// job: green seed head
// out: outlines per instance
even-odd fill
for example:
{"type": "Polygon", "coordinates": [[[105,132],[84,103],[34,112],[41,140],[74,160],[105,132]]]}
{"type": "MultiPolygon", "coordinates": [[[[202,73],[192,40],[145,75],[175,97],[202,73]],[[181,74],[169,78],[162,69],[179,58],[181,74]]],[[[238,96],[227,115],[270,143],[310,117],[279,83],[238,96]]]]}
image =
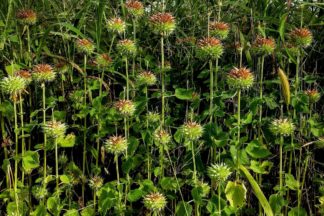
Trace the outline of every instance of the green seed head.
{"type": "Polygon", "coordinates": [[[131,40],[127,39],[123,40],[122,40],[117,43],[117,51],[121,54],[119,55],[125,56],[127,57],[132,56],[136,54],[137,50],[135,43],[131,40]]]}
{"type": "Polygon", "coordinates": [[[227,23],[214,21],[215,22],[211,22],[209,26],[211,35],[216,37],[220,39],[226,39],[229,33],[229,25],[227,23]]]}
{"type": "Polygon", "coordinates": [[[0,85],[3,91],[8,94],[12,96],[14,100],[15,100],[18,95],[22,93],[25,89],[27,84],[25,79],[19,76],[9,76],[2,79],[0,85]]]}
{"type": "Polygon", "coordinates": [[[168,36],[175,30],[176,26],[176,24],[175,19],[171,13],[159,13],[152,15],[149,20],[151,27],[154,33],[164,36],[168,36]]]}
{"type": "Polygon", "coordinates": [[[144,71],[140,73],[137,77],[137,83],[140,85],[152,86],[152,85],[156,84],[157,79],[155,75],[152,72],[148,71],[144,71]]]}
{"type": "Polygon", "coordinates": [[[90,188],[97,190],[101,188],[103,184],[103,178],[99,176],[94,176],[89,180],[89,184],[90,188]]]}
{"type": "Polygon", "coordinates": [[[305,90],[305,94],[308,96],[310,104],[311,103],[315,103],[319,101],[321,96],[321,94],[315,89],[310,89],[306,91],[305,90]]]}
{"type": "Polygon", "coordinates": [[[97,55],[96,59],[95,61],[98,66],[102,68],[104,68],[110,66],[112,62],[112,61],[111,57],[108,54],[104,53],[105,54],[101,54],[97,55]]]}
{"type": "Polygon", "coordinates": [[[171,137],[170,135],[166,130],[158,128],[158,129],[155,130],[154,135],[155,142],[156,142],[164,146],[170,143],[171,141],[171,137]]]}
{"type": "Polygon", "coordinates": [[[221,184],[224,183],[231,174],[230,168],[225,164],[224,163],[220,163],[218,164],[213,164],[209,167],[207,173],[208,171],[208,176],[213,180],[217,182],[217,184],[221,184]]]}
{"type": "Polygon", "coordinates": [[[107,26],[108,30],[114,33],[121,34],[125,32],[126,26],[125,22],[120,18],[118,17],[114,17],[116,18],[112,18],[107,21],[107,26]]]}
{"type": "Polygon", "coordinates": [[[258,55],[268,55],[272,53],[273,53],[274,50],[276,46],[274,39],[270,38],[257,37],[253,45],[252,50],[258,55]]]}
{"type": "Polygon", "coordinates": [[[145,196],[144,199],[144,204],[146,208],[154,212],[158,212],[162,210],[166,207],[167,201],[164,195],[158,192],[154,192],[156,193],[151,193],[145,196]]]}
{"type": "Polygon", "coordinates": [[[32,193],[35,198],[35,199],[40,200],[44,199],[48,194],[48,192],[46,188],[40,185],[35,185],[37,186],[33,186],[32,189],[32,193]]]}
{"type": "Polygon", "coordinates": [[[306,28],[297,28],[290,32],[290,40],[292,44],[298,47],[306,48],[306,47],[310,46],[313,40],[313,36],[310,30],[306,28]]]}
{"type": "Polygon", "coordinates": [[[68,72],[70,68],[69,64],[67,62],[63,61],[60,61],[56,63],[55,66],[55,71],[59,74],[64,74],[68,72]]]}
{"type": "Polygon", "coordinates": [[[53,138],[60,138],[65,136],[66,129],[66,125],[63,123],[53,120],[55,121],[51,121],[47,122],[45,126],[44,127],[44,131],[47,136],[53,138]]]}
{"type": "Polygon", "coordinates": [[[223,47],[220,40],[217,39],[213,37],[208,37],[201,39],[198,41],[198,45],[196,51],[197,58],[198,57],[202,59],[216,59],[220,58],[223,53],[223,47]]]}
{"type": "Polygon", "coordinates": [[[106,151],[115,155],[118,155],[123,153],[127,150],[127,146],[128,146],[126,138],[125,138],[121,136],[111,136],[110,138],[105,141],[105,145],[106,151]]]}
{"type": "Polygon", "coordinates": [[[242,67],[243,68],[238,68],[234,67],[229,73],[227,76],[227,82],[229,86],[238,89],[246,89],[250,88],[253,84],[254,80],[254,76],[253,75],[250,71],[249,69],[242,67]]]}
{"type": "Polygon", "coordinates": [[[130,14],[134,17],[136,18],[141,17],[144,13],[144,9],[143,5],[140,1],[132,0],[128,0],[125,5],[128,12],[130,14]]]}
{"type": "Polygon", "coordinates": [[[114,103],[116,104],[114,105],[118,112],[119,112],[124,116],[125,116],[129,117],[133,115],[136,109],[135,105],[134,104],[131,100],[127,100],[124,99],[120,100],[114,103]]]}
{"type": "Polygon", "coordinates": [[[17,20],[22,24],[25,25],[33,25],[35,24],[37,20],[37,16],[36,12],[30,9],[22,9],[24,10],[19,10],[16,15],[17,20]]]}
{"type": "Polygon", "coordinates": [[[290,135],[294,132],[295,128],[294,124],[288,119],[276,119],[274,120],[273,120],[270,126],[270,130],[271,130],[273,134],[277,135],[288,136],[290,135]]]}
{"type": "Polygon", "coordinates": [[[52,67],[53,66],[51,66],[47,64],[38,64],[33,67],[32,76],[33,80],[34,80],[37,82],[43,83],[44,82],[50,82],[54,80],[56,75],[52,67]]]}
{"type": "Polygon", "coordinates": [[[198,123],[189,121],[190,122],[185,123],[182,127],[182,132],[184,137],[189,139],[190,140],[197,140],[202,137],[203,133],[203,127],[199,124],[198,123]]]}
{"type": "Polygon", "coordinates": [[[153,112],[148,112],[146,115],[146,117],[149,123],[156,123],[160,121],[160,117],[159,113],[153,112]]]}
{"type": "Polygon", "coordinates": [[[91,41],[87,39],[78,39],[76,42],[76,47],[79,52],[82,53],[89,55],[93,53],[95,49],[95,47],[92,41],[91,41]]]}

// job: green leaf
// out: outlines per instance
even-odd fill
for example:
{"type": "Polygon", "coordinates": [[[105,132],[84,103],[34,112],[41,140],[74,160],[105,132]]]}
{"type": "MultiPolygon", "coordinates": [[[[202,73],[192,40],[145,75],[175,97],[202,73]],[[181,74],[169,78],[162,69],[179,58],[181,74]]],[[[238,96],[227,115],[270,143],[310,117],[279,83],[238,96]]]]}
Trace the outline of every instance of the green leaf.
{"type": "Polygon", "coordinates": [[[175,90],[175,94],[176,98],[180,99],[181,100],[192,100],[193,94],[193,90],[191,89],[178,88],[175,90]]]}
{"type": "Polygon", "coordinates": [[[258,140],[254,140],[250,142],[245,149],[246,151],[252,158],[257,159],[261,159],[269,156],[270,155],[271,155],[270,151],[266,148],[266,146],[260,144],[258,140]]]}
{"type": "Polygon", "coordinates": [[[61,148],[62,147],[66,148],[69,147],[73,147],[75,144],[75,140],[76,138],[74,134],[68,134],[67,136],[63,137],[59,137],[57,141],[61,148]]]}
{"type": "Polygon", "coordinates": [[[271,207],[275,215],[280,215],[282,208],[288,204],[288,202],[284,199],[282,195],[276,194],[274,194],[270,196],[269,201],[271,207]]]}
{"type": "Polygon", "coordinates": [[[295,179],[293,175],[287,173],[286,175],[285,173],[285,182],[286,186],[292,190],[298,190],[299,186],[299,182],[295,179]]]}
{"type": "Polygon", "coordinates": [[[81,211],[81,216],[94,216],[95,214],[95,210],[90,206],[89,206],[85,208],[81,211]]]}
{"type": "Polygon", "coordinates": [[[50,197],[47,201],[47,210],[49,210],[53,215],[57,215],[57,216],[59,215],[61,210],[61,206],[59,204],[59,199],[56,198],[58,197],[50,197]]]}
{"type": "Polygon", "coordinates": [[[288,14],[289,13],[286,13],[282,15],[280,19],[279,31],[279,35],[280,35],[282,41],[285,41],[285,36],[284,38],[285,34],[285,27],[286,21],[288,14]]]}
{"type": "Polygon", "coordinates": [[[113,207],[116,204],[118,196],[118,192],[117,191],[110,188],[109,185],[107,185],[100,190],[100,194],[98,202],[99,210],[102,215],[107,215],[107,211],[113,207]]]}
{"type": "Polygon", "coordinates": [[[40,204],[42,205],[38,205],[36,209],[34,210],[36,211],[31,212],[30,216],[43,216],[48,215],[48,214],[44,205],[40,204]]]}
{"type": "Polygon", "coordinates": [[[65,175],[60,175],[60,177],[59,177],[62,183],[66,184],[70,184],[71,182],[71,178],[69,176],[65,175]]]}
{"type": "Polygon", "coordinates": [[[14,75],[15,71],[17,71],[21,69],[21,66],[17,64],[12,64],[5,66],[5,69],[7,73],[7,74],[11,76],[14,75]]]}
{"type": "Polygon", "coordinates": [[[203,191],[201,187],[197,187],[193,188],[191,192],[193,199],[195,203],[200,204],[202,203],[203,193],[203,191]]]}
{"type": "Polygon", "coordinates": [[[127,200],[131,202],[135,202],[142,198],[143,195],[145,194],[142,189],[134,189],[136,190],[132,190],[128,193],[127,198],[127,200]]]}
{"type": "Polygon", "coordinates": [[[192,207],[189,203],[182,201],[178,203],[176,207],[176,216],[191,216],[192,214],[192,207]]]}
{"type": "Polygon", "coordinates": [[[176,179],[172,177],[164,177],[159,181],[161,182],[159,182],[162,188],[162,189],[167,190],[171,190],[176,191],[178,189],[178,185],[176,179]]]}
{"type": "Polygon", "coordinates": [[[296,207],[292,208],[288,213],[288,216],[306,216],[308,215],[305,209],[301,207],[296,207]]]}
{"type": "Polygon", "coordinates": [[[261,163],[262,162],[252,160],[251,163],[250,167],[255,173],[262,174],[268,174],[270,171],[273,165],[273,163],[269,161],[264,161],[261,163]]]}
{"type": "Polygon", "coordinates": [[[24,154],[23,158],[22,156],[22,163],[24,170],[31,170],[36,168],[39,167],[39,156],[38,152],[32,151],[27,151],[24,154]]]}
{"type": "Polygon", "coordinates": [[[68,210],[62,215],[65,216],[79,216],[78,210],[74,209],[70,209],[72,210],[68,210]]]}
{"type": "Polygon", "coordinates": [[[246,194],[247,191],[243,183],[229,181],[226,186],[225,190],[225,194],[227,199],[230,203],[231,206],[235,208],[239,208],[243,206],[245,204],[246,194]]]}

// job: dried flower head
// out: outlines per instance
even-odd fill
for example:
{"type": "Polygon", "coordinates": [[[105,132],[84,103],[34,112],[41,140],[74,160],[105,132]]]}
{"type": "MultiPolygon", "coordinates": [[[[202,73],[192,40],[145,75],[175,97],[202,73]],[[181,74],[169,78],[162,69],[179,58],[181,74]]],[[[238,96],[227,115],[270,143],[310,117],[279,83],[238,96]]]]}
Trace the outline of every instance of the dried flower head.
{"type": "Polygon", "coordinates": [[[189,139],[190,140],[197,140],[202,137],[203,133],[203,128],[199,123],[190,121],[188,122],[187,122],[181,127],[181,131],[182,131],[184,137],[189,139]]]}
{"type": "Polygon", "coordinates": [[[231,174],[230,168],[225,164],[224,163],[220,163],[218,164],[212,164],[208,169],[208,175],[211,179],[215,181],[219,184],[220,184],[224,183],[231,174]]]}
{"type": "Polygon", "coordinates": [[[151,86],[155,84],[157,80],[156,76],[151,72],[149,71],[144,71],[140,73],[137,77],[137,81],[139,85],[142,85],[151,86]]]}
{"type": "Polygon", "coordinates": [[[211,22],[209,26],[211,35],[212,35],[220,39],[226,39],[229,33],[229,25],[227,23],[223,22],[213,21],[215,22],[211,22]]]}
{"type": "Polygon", "coordinates": [[[103,178],[99,176],[94,176],[89,180],[89,184],[90,188],[97,190],[101,188],[103,184],[103,178]]]}
{"type": "Polygon", "coordinates": [[[311,45],[313,38],[313,36],[311,32],[308,28],[297,28],[290,32],[290,37],[291,43],[298,47],[302,47],[305,48],[311,45]]]}
{"type": "Polygon", "coordinates": [[[273,120],[270,126],[270,130],[271,130],[273,134],[278,135],[288,136],[292,134],[294,132],[295,128],[294,124],[288,119],[276,119],[274,120],[273,120]]]}
{"type": "Polygon", "coordinates": [[[108,30],[114,33],[123,34],[121,33],[125,32],[126,26],[125,22],[120,18],[118,17],[114,17],[116,18],[112,18],[107,21],[107,26],[108,30]]]}
{"type": "Polygon", "coordinates": [[[274,50],[276,46],[274,39],[272,38],[257,37],[253,44],[253,50],[256,54],[263,55],[267,55],[271,54],[274,50]]]}
{"type": "Polygon", "coordinates": [[[137,50],[136,45],[132,40],[128,39],[126,39],[119,41],[117,44],[117,51],[123,56],[131,56],[135,55],[137,50]]]}
{"type": "Polygon", "coordinates": [[[64,61],[58,61],[55,65],[55,71],[60,74],[64,74],[68,72],[70,67],[69,66],[68,62],[64,61]]]}
{"type": "Polygon", "coordinates": [[[315,103],[319,101],[321,96],[321,94],[315,89],[309,89],[305,91],[305,93],[309,98],[309,102],[311,103],[315,103]]]}
{"type": "Polygon", "coordinates": [[[11,95],[14,100],[18,97],[18,95],[22,93],[25,90],[26,86],[26,82],[24,78],[17,76],[10,76],[3,78],[0,83],[0,85],[3,91],[8,94],[11,95]]]}
{"type": "Polygon", "coordinates": [[[148,112],[146,115],[146,117],[149,123],[155,123],[160,121],[160,117],[159,113],[153,112],[148,112]]]}
{"type": "Polygon", "coordinates": [[[152,15],[149,20],[153,31],[154,32],[163,36],[167,36],[171,34],[175,29],[176,28],[176,24],[175,19],[171,13],[158,13],[153,15],[152,15]]]}
{"type": "Polygon", "coordinates": [[[219,39],[212,37],[206,37],[204,38],[199,40],[198,42],[198,46],[196,52],[198,57],[202,59],[216,59],[220,58],[223,53],[223,47],[221,42],[219,39]]]}
{"type": "Polygon", "coordinates": [[[145,207],[154,212],[158,212],[162,210],[166,207],[167,201],[164,195],[158,192],[153,192],[155,193],[151,193],[145,196],[143,202],[144,200],[144,203],[145,207]]]}
{"type": "Polygon", "coordinates": [[[111,136],[110,138],[105,141],[105,145],[106,151],[113,154],[118,155],[125,152],[127,149],[127,141],[125,137],[119,136],[111,136]]]}
{"type": "Polygon", "coordinates": [[[35,24],[37,20],[37,16],[36,12],[30,9],[21,9],[23,10],[19,10],[16,14],[16,17],[21,24],[26,25],[33,25],[35,24]]]}
{"type": "Polygon", "coordinates": [[[183,38],[177,38],[176,41],[177,44],[181,45],[185,44],[183,45],[188,45],[192,46],[195,45],[196,41],[196,38],[194,37],[185,37],[183,38]]]}
{"type": "Polygon", "coordinates": [[[96,64],[100,67],[107,67],[111,65],[112,61],[111,57],[108,54],[104,53],[102,54],[100,54],[96,56],[96,61],[95,59],[96,64]]]}
{"type": "Polygon", "coordinates": [[[45,126],[44,127],[44,131],[46,135],[52,138],[61,138],[65,136],[66,129],[66,125],[63,123],[59,121],[54,120],[52,121],[47,122],[45,126]]]}
{"type": "Polygon", "coordinates": [[[238,68],[234,67],[229,73],[227,76],[227,81],[228,85],[237,89],[245,89],[249,88],[253,85],[254,79],[254,77],[250,70],[244,67],[240,68],[238,68]]]}
{"type": "Polygon", "coordinates": [[[49,82],[54,80],[56,75],[52,67],[48,64],[38,64],[33,67],[32,76],[35,81],[40,82],[49,82]]]}
{"type": "Polygon", "coordinates": [[[136,109],[135,105],[131,100],[127,100],[123,99],[118,101],[114,103],[114,105],[118,112],[120,112],[122,115],[127,116],[132,116],[134,113],[136,109]]]}
{"type": "Polygon", "coordinates": [[[154,134],[154,138],[155,142],[164,146],[170,143],[171,141],[171,136],[166,130],[158,128],[158,129],[155,130],[154,134]]]}
{"type": "Polygon", "coordinates": [[[128,0],[125,5],[127,10],[130,14],[136,18],[142,16],[144,12],[144,8],[142,3],[140,1],[132,0],[128,0]]]}
{"type": "Polygon", "coordinates": [[[22,78],[26,81],[26,84],[28,84],[32,81],[32,77],[31,73],[27,70],[19,70],[15,72],[14,75],[22,78]]]}
{"type": "Polygon", "coordinates": [[[83,53],[88,55],[93,53],[95,48],[95,47],[92,41],[91,41],[87,39],[77,39],[76,43],[76,47],[79,52],[83,53]]]}

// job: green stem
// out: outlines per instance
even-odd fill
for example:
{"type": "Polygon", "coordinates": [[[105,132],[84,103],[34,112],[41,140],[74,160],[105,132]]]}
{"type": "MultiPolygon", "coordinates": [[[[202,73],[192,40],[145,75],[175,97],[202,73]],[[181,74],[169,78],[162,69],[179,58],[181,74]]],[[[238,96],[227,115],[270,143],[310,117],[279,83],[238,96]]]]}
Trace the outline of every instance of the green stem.
{"type": "MultiPolygon", "coordinates": [[[[45,190],[46,190],[46,186],[47,168],[47,136],[45,132],[44,135],[44,158],[43,171],[44,169],[43,176],[44,180],[43,185],[45,190]]],[[[44,81],[41,85],[42,90],[42,94],[43,112],[43,126],[47,125],[46,124],[46,87],[44,81]]],[[[46,198],[44,198],[44,203],[46,203],[46,198]]]]}
{"type": "MultiPolygon", "coordinates": [[[[24,123],[23,110],[23,106],[21,93],[19,93],[19,97],[20,113],[21,129],[22,145],[22,150],[21,148],[22,153],[22,157],[24,156],[25,150],[25,146],[24,129],[24,123]]],[[[24,171],[22,171],[22,182],[24,185],[24,171]]]]}
{"type": "Polygon", "coordinates": [[[162,35],[161,40],[161,72],[162,88],[161,92],[162,102],[162,119],[161,123],[163,127],[165,123],[165,94],[164,96],[165,92],[165,85],[164,68],[164,38],[162,35]]]}
{"type": "Polygon", "coordinates": [[[194,141],[190,141],[191,143],[192,158],[193,162],[193,169],[194,169],[193,173],[193,177],[194,185],[197,186],[197,174],[196,167],[195,152],[194,145],[194,141]]]}
{"type": "MultiPolygon", "coordinates": [[[[295,84],[295,96],[296,98],[298,93],[299,87],[299,73],[300,67],[299,69],[300,65],[300,50],[297,55],[296,69],[295,84]]],[[[294,114],[293,116],[295,120],[296,117],[296,109],[294,109],[294,114]]]]}
{"type": "Polygon", "coordinates": [[[218,210],[219,214],[217,215],[221,216],[221,186],[219,183],[218,188],[218,210]]]}
{"type": "Polygon", "coordinates": [[[111,53],[113,44],[116,37],[115,33],[112,37],[112,39],[109,49],[109,56],[110,54],[111,53]]]}
{"type": "Polygon", "coordinates": [[[126,73],[126,99],[129,100],[129,76],[128,63],[128,59],[129,58],[125,57],[125,61],[126,73]]]}
{"type": "Polygon", "coordinates": [[[213,65],[211,60],[209,61],[210,77],[210,108],[209,106],[210,123],[212,122],[213,118],[213,99],[214,95],[213,97],[214,89],[214,80],[213,65]]]}
{"type": "Polygon", "coordinates": [[[58,165],[58,148],[57,139],[56,137],[54,143],[55,141],[55,165],[56,169],[55,167],[56,171],[56,190],[58,193],[59,189],[59,181],[58,168],[59,170],[58,165]]]}
{"type": "Polygon", "coordinates": [[[283,171],[283,147],[284,139],[282,135],[280,137],[280,147],[279,152],[280,150],[279,154],[280,158],[279,179],[279,185],[280,193],[282,192],[283,182],[283,177],[282,179],[283,171]]]}
{"type": "Polygon", "coordinates": [[[260,83],[259,96],[261,103],[260,102],[259,113],[259,118],[258,133],[258,137],[261,144],[262,142],[262,138],[261,131],[262,121],[263,103],[263,84],[264,68],[264,56],[261,57],[261,61],[260,78],[260,83]]]}
{"type": "Polygon", "coordinates": [[[237,169],[238,169],[236,173],[236,179],[239,180],[239,174],[240,158],[239,152],[240,144],[240,135],[241,119],[241,89],[239,89],[238,92],[238,102],[237,119],[237,125],[238,129],[237,136],[237,142],[236,157],[237,169]]]}
{"type": "MultiPolygon", "coordinates": [[[[84,119],[83,138],[83,154],[82,169],[82,173],[84,179],[85,177],[86,157],[86,145],[87,125],[87,119],[85,115],[84,119]]],[[[84,92],[84,105],[86,108],[87,104],[87,71],[86,73],[87,65],[87,57],[88,56],[84,55],[84,92]]],[[[82,185],[82,201],[84,204],[85,198],[85,182],[83,178],[82,185]]]]}
{"type": "Polygon", "coordinates": [[[15,176],[14,187],[15,195],[15,199],[17,210],[19,213],[18,200],[18,194],[17,190],[18,180],[18,146],[18,127],[17,112],[17,108],[16,99],[15,97],[13,102],[14,104],[14,119],[15,141],[15,176]]]}

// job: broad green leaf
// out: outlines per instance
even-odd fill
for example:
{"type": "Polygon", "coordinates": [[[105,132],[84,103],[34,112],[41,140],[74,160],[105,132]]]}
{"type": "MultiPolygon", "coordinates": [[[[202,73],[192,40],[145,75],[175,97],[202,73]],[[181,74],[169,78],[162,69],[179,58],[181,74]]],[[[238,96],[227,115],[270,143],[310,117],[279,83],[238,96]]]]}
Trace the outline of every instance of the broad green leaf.
{"type": "Polygon", "coordinates": [[[292,190],[298,190],[299,186],[299,182],[295,179],[293,175],[287,173],[286,175],[285,173],[285,182],[286,186],[292,190]]]}
{"type": "Polygon", "coordinates": [[[229,181],[228,182],[225,189],[225,194],[227,199],[230,203],[231,206],[235,208],[239,208],[243,206],[245,203],[246,197],[246,193],[247,191],[243,183],[229,181]]]}
{"type": "Polygon", "coordinates": [[[47,201],[47,210],[51,212],[52,214],[56,216],[60,215],[61,210],[61,206],[59,204],[59,199],[56,198],[58,197],[50,197],[47,201]]]}
{"type": "Polygon", "coordinates": [[[273,165],[273,163],[269,161],[264,161],[261,163],[262,162],[252,160],[251,163],[250,167],[255,173],[262,174],[268,174],[271,169],[273,165]]]}
{"type": "Polygon", "coordinates": [[[24,154],[23,158],[22,156],[22,163],[24,170],[28,170],[29,171],[38,167],[39,167],[39,156],[38,152],[34,151],[26,151],[24,154]]]}
{"type": "Polygon", "coordinates": [[[175,95],[178,99],[183,100],[192,100],[193,96],[193,90],[191,89],[177,88],[175,91],[175,95]]]}
{"type": "Polygon", "coordinates": [[[274,194],[270,196],[269,201],[271,207],[275,215],[280,215],[282,208],[288,204],[287,200],[284,199],[282,195],[276,194],[274,194]]]}
{"type": "Polygon", "coordinates": [[[269,156],[270,155],[271,155],[270,151],[266,148],[266,146],[260,144],[258,140],[254,140],[250,142],[245,149],[248,154],[255,159],[261,159],[269,156]]]}
{"type": "Polygon", "coordinates": [[[135,202],[142,198],[143,195],[145,194],[142,189],[134,189],[136,190],[132,190],[128,193],[127,198],[127,200],[131,202],[135,202]]]}
{"type": "Polygon", "coordinates": [[[202,203],[203,193],[203,191],[201,187],[196,187],[192,189],[191,194],[195,203],[200,204],[202,203]]]}
{"type": "Polygon", "coordinates": [[[78,210],[74,209],[70,209],[72,210],[68,210],[62,215],[65,216],[79,216],[78,210]]]}
{"type": "Polygon", "coordinates": [[[176,207],[176,216],[191,216],[192,214],[192,207],[189,203],[181,201],[181,202],[178,203],[176,207]]]}
{"type": "Polygon", "coordinates": [[[75,140],[76,138],[74,134],[68,134],[67,136],[58,138],[58,141],[57,141],[61,148],[62,147],[73,147],[75,144],[75,140]]]}
{"type": "Polygon", "coordinates": [[[170,190],[175,191],[178,189],[178,185],[176,179],[172,177],[164,177],[159,181],[161,182],[159,182],[162,188],[162,189],[166,190],[170,190]]]}
{"type": "Polygon", "coordinates": [[[59,177],[62,183],[66,184],[70,184],[71,182],[71,178],[69,176],[65,175],[60,175],[60,177],[59,177]]]}
{"type": "Polygon", "coordinates": [[[94,216],[95,215],[95,211],[93,207],[91,206],[89,206],[85,208],[81,211],[81,216],[94,216]]]}
{"type": "Polygon", "coordinates": [[[6,71],[8,75],[12,76],[12,74],[13,76],[15,72],[21,69],[21,66],[17,64],[9,64],[11,65],[7,65],[5,68],[6,71]]]}
{"type": "Polygon", "coordinates": [[[292,208],[288,213],[288,216],[306,216],[308,215],[305,209],[301,207],[296,207],[292,208]]]}

